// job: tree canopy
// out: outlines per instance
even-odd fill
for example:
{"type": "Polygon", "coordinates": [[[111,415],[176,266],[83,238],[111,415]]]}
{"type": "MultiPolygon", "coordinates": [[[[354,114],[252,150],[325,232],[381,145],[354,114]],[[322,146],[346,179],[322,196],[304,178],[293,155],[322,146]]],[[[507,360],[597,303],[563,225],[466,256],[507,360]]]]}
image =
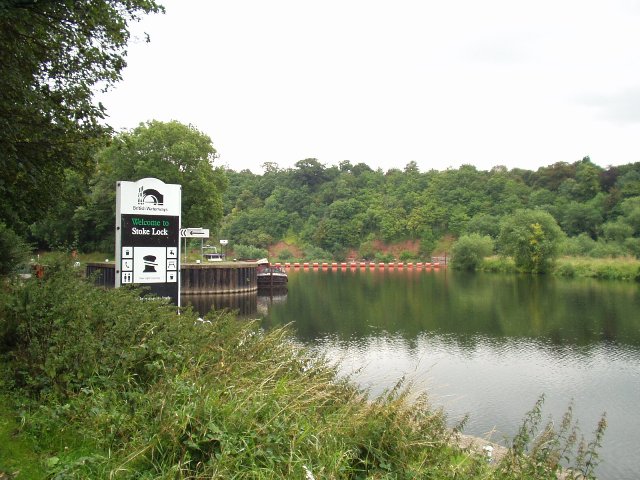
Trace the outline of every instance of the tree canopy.
{"type": "Polygon", "coordinates": [[[262,176],[248,171],[227,171],[230,186],[224,197],[225,212],[221,234],[235,242],[265,247],[282,240],[306,247],[320,248],[338,258],[349,252],[363,255],[371,251],[372,239],[391,243],[409,241],[419,242],[422,256],[430,255],[439,240],[448,236],[456,238],[475,233],[490,237],[507,252],[516,255],[515,242],[498,241],[501,224],[521,211],[543,212],[544,219],[530,222],[543,228],[529,233],[539,246],[539,260],[520,268],[542,271],[547,268],[549,260],[559,252],[580,252],[587,255],[636,255],[640,248],[640,211],[637,207],[640,189],[640,163],[604,168],[595,165],[588,156],[573,163],[559,163],[533,171],[499,167],[484,172],[469,164],[456,169],[422,171],[411,161],[404,169],[374,170],[363,164],[354,165],[345,159],[336,166],[327,166],[315,159],[306,159],[296,163],[293,168],[281,168],[274,162],[269,163],[262,176]]]}
{"type": "Polygon", "coordinates": [[[227,184],[224,170],[213,166],[216,153],[210,138],[192,126],[173,121],[169,122],[150,121],[132,130],[118,134],[108,147],[103,148],[97,155],[97,168],[92,184],[87,206],[84,213],[95,235],[96,242],[106,238],[106,245],[112,244],[115,221],[115,185],[118,180],[136,181],[146,177],[159,178],[162,182],[182,185],[182,223],[187,226],[216,228],[222,216],[222,196],[227,184]]]}
{"type": "Polygon", "coordinates": [[[85,173],[92,170],[92,155],[98,142],[104,141],[108,128],[103,123],[105,111],[102,105],[94,102],[94,94],[98,88],[106,89],[119,80],[125,65],[126,46],[130,35],[128,27],[143,15],[164,10],[153,0],[76,0],[70,1],[0,0],[0,194],[3,199],[0,209],[0,219],[10,224],[24,225],[35,219],[52,202],[57,192],[51,185],[59,184],[68,168],[85,173]]]}

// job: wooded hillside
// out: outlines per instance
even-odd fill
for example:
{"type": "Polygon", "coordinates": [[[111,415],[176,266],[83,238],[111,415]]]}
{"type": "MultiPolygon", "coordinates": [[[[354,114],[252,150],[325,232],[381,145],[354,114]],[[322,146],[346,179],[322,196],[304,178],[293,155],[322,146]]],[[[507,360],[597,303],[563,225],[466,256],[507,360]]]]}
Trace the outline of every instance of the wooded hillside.
{"type": "Polygon", "coordinates": [[[476,233],[497,238],[502,218],[521,209],[543,210],[551,214],[568,238],[563,243],[563,253],[597,256],[640,255],[640,163],[601,168],[586,157],[573,163],[557,163],[534,171],[496,167],[488,171],[480,171],[468,164],[456,169],[421,172],[415,162],[408,163],[404,169],[374,170],[362,163],[354,165],[345,160],[337,166],[326,166],[314,158],[297,162],[294,168],[281,169],[275,164],[265,164],[265,174],[258,175],[248,171],[227,171],[229,186],[223,198],[224,212],[220,235],[238,244],[252,245],[264,248],[284,239],[315,254],[316,258],[329,257],[339,259],[355,249],[361,256],[371,258],[377,253],[372,242],[377,239],[390,243],[412,240],[419,240],[422,255],[429,255],[442,237],[476,233]]]}

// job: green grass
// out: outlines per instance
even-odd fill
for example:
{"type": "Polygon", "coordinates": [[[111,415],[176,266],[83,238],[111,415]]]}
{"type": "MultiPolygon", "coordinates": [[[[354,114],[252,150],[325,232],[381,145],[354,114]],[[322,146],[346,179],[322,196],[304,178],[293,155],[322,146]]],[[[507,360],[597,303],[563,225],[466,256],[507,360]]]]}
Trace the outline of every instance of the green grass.
{"type": "Polygon", "coordinates": [[[3,453],[1,466],[9,472],[20,466],[22,478],[162,479],[274,479],[307,478],[308,470],[318,479],[387,479],[444,478],[555,479],[560,457],[578,448],[573,465],[591,479],[599,439],[581,449],[570,421],[563,421],[561,430],[540,424],[539,405],[526,419],[507,456],[498,465],[489,465],[480,453],[460,447],[443,411],[433,408],[425,396],[416,399],[400,380],[396,388],[375,399],[337,374],[335,368],[297,342],[287,328],[264,331],[257,322],[241,321],[226,312],[211,312],[202,323],[191,310],[177,315],[174,308],[158,302],[141,302],[136,292],[124,288],[107,290],[92,287],[73,269],[51,264],[44,278],[4,284],[0,294],[0,393],[2,397],[0,445],[12,444],[9,457],[3,453]]]}
{"type": "Polygon", "coordinates": [[[497,273],[515,273],[517,270],[514,262],[512,258],[497,256],[493,256],[484,258],[477,270],[488,272],[497,273]]]}
{"type": "MultiPolygon", "coordinates": [[[[550,275],[563,277],[592,278],[612,280],[631,281],[638,281],[640,277],[640,260],[631,257],[623,258],[608,258],[604,259],[585,257],[562,257],[557,259],[551,270],[550,275]]],[[[478,269],[480,271],[498,273],[516,273],[517,269],[513,260],[508,257],[493,256],[484,258],[478,269]]]]}
{"type": "Polygon", "coordinates": [[[35,451],[37,443],[22,431],[18,416],[18,410],[13,404],[13,398],[9,395],[0,393],[0,479],[4,473],[9,479],[14,476],[19,479],[32,480],[38,480],[46,477],[45,459],[35,451]]]}
{"type": "Polygon", "coordinates": [[[594,278],[616,280],[623,280],[627,281],[640,279],[640,260],[633,258],[620,258],[598,259],[586,257],[563,257],[558,259],[554,268],[553,274],[559,276],[594,278]]]}

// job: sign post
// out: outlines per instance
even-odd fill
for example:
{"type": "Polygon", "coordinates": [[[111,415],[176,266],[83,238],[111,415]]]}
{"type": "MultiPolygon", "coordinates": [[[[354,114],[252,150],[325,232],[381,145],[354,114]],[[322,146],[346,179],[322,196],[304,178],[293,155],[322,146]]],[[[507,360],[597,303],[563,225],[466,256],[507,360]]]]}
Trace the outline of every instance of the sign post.
{"type": "Polygon", "coordinates": [[[185,252],[185,261],[186,263],[187,247],[187,238],[201,238],[201,250],[200,255],[202,259],[203,255],[203,241],[205,238],[209,238],[209,229],[199,228],[191,227],[193,228],[180,228],[180,237],[184,238],[185,252]]]}
{"type": "Polygon", "coordinates": [[[180,241],[181,203],[181,185],[167,184],[155,178],[145,178],[136,182],[122,181],[116,183],[116,264],[115,287],[130,284],[141,285],[149,288],[150,293],[169,300],[180,307],[180,241]]]}

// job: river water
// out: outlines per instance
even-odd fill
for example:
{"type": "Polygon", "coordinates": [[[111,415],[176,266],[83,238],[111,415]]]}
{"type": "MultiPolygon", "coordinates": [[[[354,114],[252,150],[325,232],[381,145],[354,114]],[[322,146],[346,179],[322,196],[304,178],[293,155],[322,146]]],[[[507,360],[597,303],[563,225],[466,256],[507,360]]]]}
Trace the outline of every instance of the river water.
{"type": "Polygon", "coordinates": [[[262,316],[266,327],[292,323],[298,338],[337,363],[341,371],[376,396],[404,378],[416,393],[426,392],[434,405],[444,407],[452,426],[469,414],[464,433],[503,443],[516,433],[524,417],[541,395],[545,396],[543,417],[559,422],[570,404],[588,441],[605,411],[608,424],[597,474],[604,480],[640,478],[640,408],[640,286],[636,283],[557,279],[552,277],[462,273],[444,269],[428,271],[349,270],[343,271],[290,271],[288,293],[246,298],[232,306],[248,316],[262,316]]]}

